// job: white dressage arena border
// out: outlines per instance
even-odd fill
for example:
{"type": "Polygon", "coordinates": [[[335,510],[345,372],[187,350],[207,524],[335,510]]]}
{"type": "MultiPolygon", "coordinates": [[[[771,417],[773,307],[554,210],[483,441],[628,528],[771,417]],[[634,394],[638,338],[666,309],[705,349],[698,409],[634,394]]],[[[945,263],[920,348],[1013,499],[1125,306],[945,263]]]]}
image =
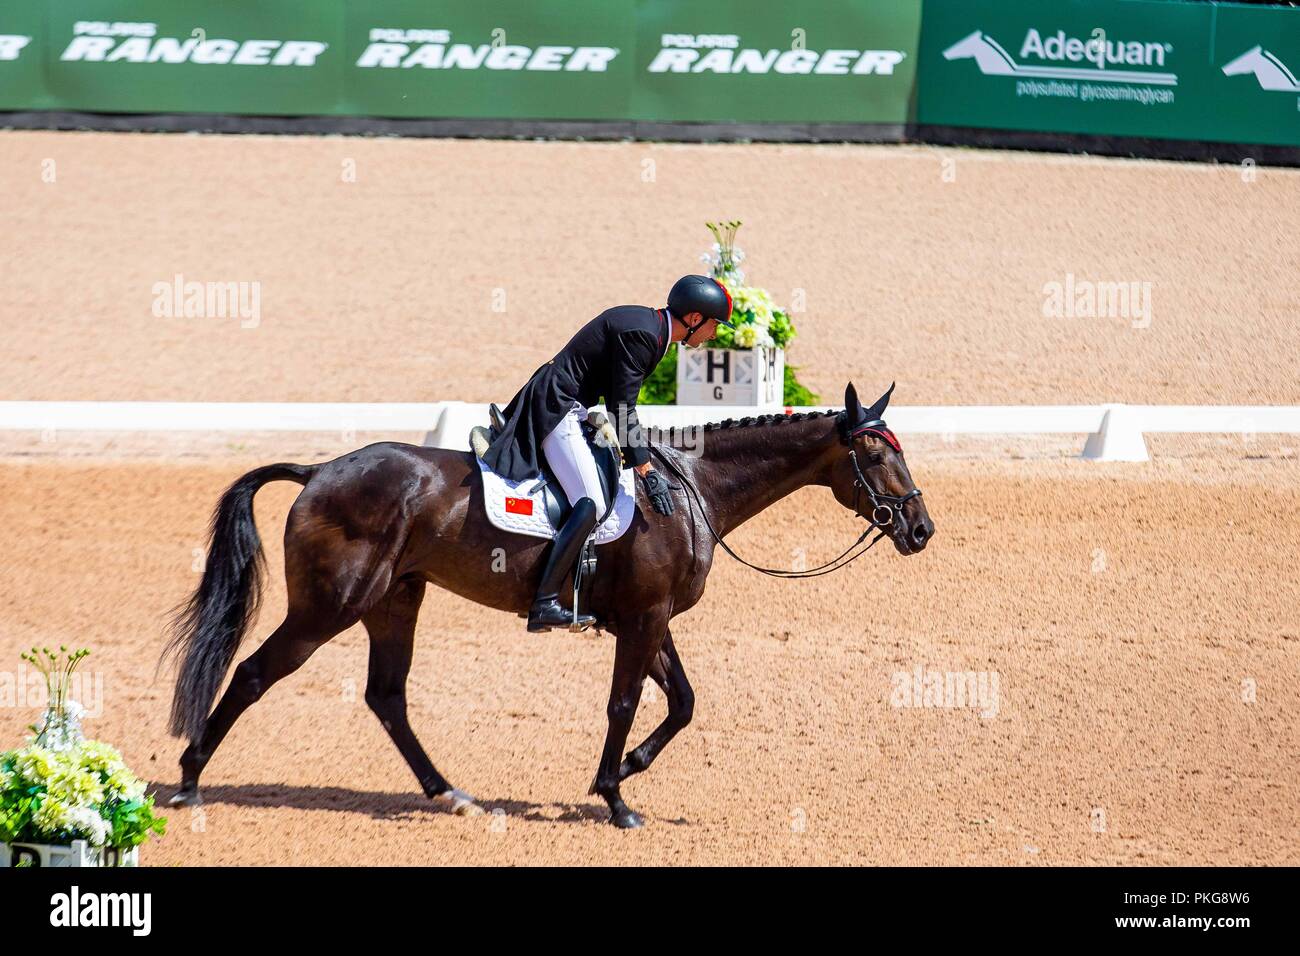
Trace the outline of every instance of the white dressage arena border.
{"type": "MultiPolygon", "coordinates": [[[[487,405],[452,401],[427,403],[269,403],[0,401],[0,430],[69,431],[324,431],[347,436],[357,432],[426,432],[425,445],[467,451],[470,427],[488,423],[487,405]]],[[[1148,461],[1144,433],[1264,434],[1273,433],[1300,434],[1300,406],[1176,406],[1107,404],[1046,406],[933,406],[891,407],[887,417],[892,428],[900,434],[1087,434],[1083,457],[1103,461],[1148,461]]],[[[638,413],[644,423],[660,427],[699,425],[710,421],[783,410],[716,406],[639,406],[638,413]]],[[[795,412],[835,410],[835,405],[792,408],[795,412]]]]}
{"type": "Polygon", "coordinates": [[[320,431],[346,433],[358,431],[425,431],[438,420],[446,403],[293,403],[189,402],[0,401],[0,429],[32,430],[191,431],[320,431]]]}

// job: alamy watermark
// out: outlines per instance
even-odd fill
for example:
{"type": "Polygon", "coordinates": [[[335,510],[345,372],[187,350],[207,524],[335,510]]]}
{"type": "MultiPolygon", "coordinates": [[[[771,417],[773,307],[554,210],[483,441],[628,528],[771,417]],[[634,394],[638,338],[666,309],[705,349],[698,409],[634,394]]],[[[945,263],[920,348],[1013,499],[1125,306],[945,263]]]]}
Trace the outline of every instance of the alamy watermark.
{"type": "Polygon", "coordinates": [[[976,710],[982,718],[989,719],[998,716],[1000,677],[997,671],[943,671],[918,665],[911,671],[895,671],[891,678],[890,705],[897,708],[932,708],[976,710]]]}
{"type": "Polygon", "coordinates": [[[1136,330],[1150,327],[1152,315],[1152,283],[1148,281],[1096,281],[1078,278],[1072,273],[1067,273],[1063,282],[1054,280],[1046,283],[1041,289],[1043,296],[1042,315],[1047,318],[1095,318],[1128,319],[1136,330]]]}
{"type": "Polygon", "coordinates": [[[242,329],[258,328],[261,318],[261,284],[257,281],[186,281],[182,274],[176,274],[171,281],[161,281],[154,283],[151,289],[153,295],[152,314],[158,318],[238,319],[242,329]]]}
{"type": "MultiPolygon", "coordinates": [[[[618,406],[606,415],[611,432],[598,429],[594,441],[603,448],[615,444],[620,447],[649,447],[649,437],[647,433],[652,428],[637,421],[636,428],[632,427],[633,418],[631,412],[622,406],[618,406]]],[[[673,428],[671,447],[686,457],[697,458],[703,455],[706,433],[704,425],[685,425],[673,428]]],[[[658,442],[667,443],[666,433],[668,429],[660,428],[658,442]]]]}
{"type": "Polygon", "coordinates": [[[54,928],[129,928],[136,937],[149,936],[152,928],[152,895],[148,892],[109,892],[83,891],[74,883],[68,892],[57,892],[51,896],[49,922],[54,928]]]}
{"type": "MultiPolygon", "coordinates": [[[[22,709],[43,712],[49,703],[48,683],[45,675],[36,669],[23,667],[16,671],[0,671],[0,709],[22,709]]],[[[70,676],[68,686],[68,697],[82,706],[81,717],[95,719],[102,716],[104,705],[104,676],[102,672],[77,671],[70,676]]]]}

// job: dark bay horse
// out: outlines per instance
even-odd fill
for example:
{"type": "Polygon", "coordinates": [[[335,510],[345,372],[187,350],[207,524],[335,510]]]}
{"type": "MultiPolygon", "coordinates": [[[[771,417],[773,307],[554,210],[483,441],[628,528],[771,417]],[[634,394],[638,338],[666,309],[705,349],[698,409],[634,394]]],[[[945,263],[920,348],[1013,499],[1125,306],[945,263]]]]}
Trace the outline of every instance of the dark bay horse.
{"type": "MultiPolygon", "coordinates": [[[[366,699],[428,795],[461,814],[479,811],[470,796],[453,788],[432,764],[408,723],[406,693],[416,621],[428,582],[491,608],[525,613],[534,594],[546,540],[502,532],[487,522],[482,486],[473,454],[385,441],[317,465],[273,464],[250,471],[226,490],[213,515],[207,564],[199,586],[176,618],[168,649],[180,662],[171,715],[171,732],[191,741],[180,760],[183,782],[172,804],[196,803],[200,774],[238,717],[278,681],[297,670],[317,648],[360,620],[371,638],[366,699]],[[265,566],[251,504],[259,487],[277,479],[305,485],[286,518],[285,551],[288,605],[286,618],[252,655],[240,663],[215,710],[212,705],[259,604],[265,566]]],[[[676,513],[665,518],[639,502],[634,523],[622,537],[600,548],[600,562],[587,607],[616,638],[607,735],[592,790],[607,801],[616,827],[638,827],[643,822],[619,795],[622,780],[645,769],[692,716],[693,696],[670,632],[670,620],[700,601],[718,540],[786,495],[806,485],[829,486],[840,504],[867,518],[876,508],[889,512],[880,526],[903,555],[922,551],[934,530],[893,434],[880,422],[889,394],[866,410],[849,384],[844,412],[766,416],[706,426],[696,457],[673,447],[673,434],[649,430],[658,464],[675,484],[676,513]],[[667,696],[668,715],[641,745],[623,754],[647,675],[667,696]]]]}

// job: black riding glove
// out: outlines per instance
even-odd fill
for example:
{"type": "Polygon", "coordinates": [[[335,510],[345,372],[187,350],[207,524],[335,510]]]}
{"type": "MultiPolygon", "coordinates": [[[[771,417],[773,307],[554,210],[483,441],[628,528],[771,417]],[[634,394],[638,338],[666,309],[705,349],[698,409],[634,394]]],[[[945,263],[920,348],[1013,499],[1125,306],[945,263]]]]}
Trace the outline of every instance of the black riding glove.
{"type": "Polygon", "coordinates": [[[656,471],[650,470],[643,476],[643,480],[647,494],[650,498],[653,509],[658,513],[665,516],[672,515],[675,507],[674,502],[670,494],[670,485],[667,479],[656,471]]]}

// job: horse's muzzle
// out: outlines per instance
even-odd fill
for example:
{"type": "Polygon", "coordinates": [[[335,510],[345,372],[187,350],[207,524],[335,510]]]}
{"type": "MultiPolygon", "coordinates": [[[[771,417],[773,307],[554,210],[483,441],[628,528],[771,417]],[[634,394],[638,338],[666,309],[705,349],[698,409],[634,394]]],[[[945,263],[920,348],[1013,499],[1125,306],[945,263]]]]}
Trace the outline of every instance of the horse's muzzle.
{"type": "Polygon", "coordinates": [[[904,555],[912,555],[924,550],[935,532],[934,526],[928,515],[922,514],[915,520],[908,522],[894,522],[894,533],[890,536],[898,552],[904,555]]]}

